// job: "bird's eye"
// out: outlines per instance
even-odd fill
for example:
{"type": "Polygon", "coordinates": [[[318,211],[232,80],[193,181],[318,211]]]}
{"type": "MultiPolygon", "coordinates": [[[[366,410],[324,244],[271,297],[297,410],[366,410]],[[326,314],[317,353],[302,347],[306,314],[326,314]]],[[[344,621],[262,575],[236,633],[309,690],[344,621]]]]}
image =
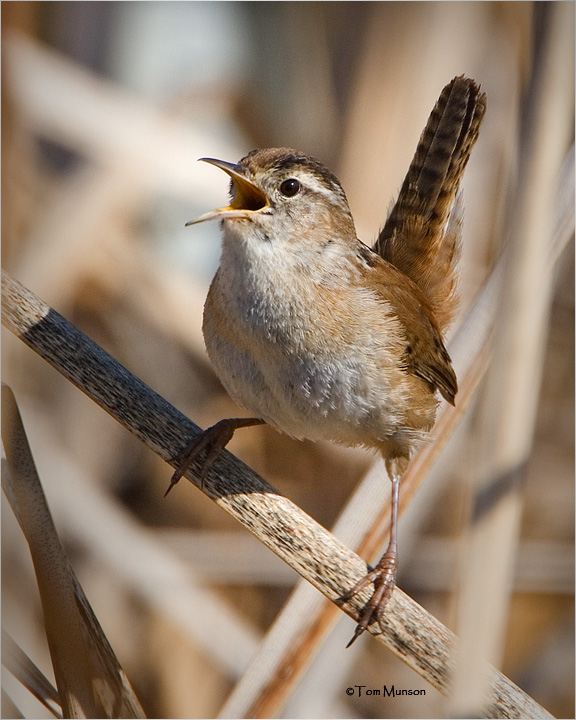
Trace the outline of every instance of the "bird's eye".
{"type": "Polygon", "coordinates": [[[288,197],[292,197],[296,195],[299,191],[301,187],[301,183],[295,178],[291,178],[282,182],[280,186],[280,191],[284,196],[288,197]]]}

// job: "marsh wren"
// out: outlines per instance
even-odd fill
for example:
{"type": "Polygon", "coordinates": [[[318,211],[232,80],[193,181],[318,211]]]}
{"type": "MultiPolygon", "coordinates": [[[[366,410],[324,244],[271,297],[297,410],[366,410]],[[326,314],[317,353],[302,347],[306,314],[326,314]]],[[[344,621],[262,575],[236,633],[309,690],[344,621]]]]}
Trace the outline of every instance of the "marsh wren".
{"type": "Polygon", "coordinates": [[[204,307],[203,329],[207,352],[216,372],[230,396],[255,417],[224,419],[204,432],[178,457],[180,463],[172,478],[169,491],[194,459],[206,453],[201,480],[237,428],[265,423],[297,439],[327,440],[375,449],[382,453],[392,485],[391,533],[388,548],[376,567],[348,592],[348,598],[373,582],[374,591],[362,614],[350,645],[372,621],[379,621],[395,584],[397,561],[397,524],[399,483],[411,457],[433,425],[438,404],[437,392],[453,405],[458,383],[441,335],[455,313],[461,217],[456,195],[485,111],[486,98],[474,81],[461,76],[453,79],[442,92],[432,112],[396,201],[372,249],[358,240],[345,193],[338,179],[317,160],[289,148],[254,150],[236,164],[210,158],[201,159],[225,171],[231,178],[231,204],[203,215],[187,224],[220,219],[223,232],[221,259],[204,307]]]}

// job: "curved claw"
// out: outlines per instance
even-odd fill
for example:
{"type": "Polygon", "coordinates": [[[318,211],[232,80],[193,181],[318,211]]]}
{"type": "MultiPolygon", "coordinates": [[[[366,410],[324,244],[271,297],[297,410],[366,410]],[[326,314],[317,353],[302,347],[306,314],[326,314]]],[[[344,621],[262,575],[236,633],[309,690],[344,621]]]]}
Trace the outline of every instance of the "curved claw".
{"type": "Polygon", "coordinates": [[[353,636],[346,646],[347,650],[356,640],[364,631],[366,629],[359,624],[358,624],[354,632],[353,636]]]}
{"type": "Polygon", "coordinates": [[[206,457],[198,474],[201,486],[203,487],[205,478],[213,464],[233,436],[236,429],[264,423],[260,418],[231,418],[221,420],[200,434],[173,459],[178,463],[171,478],[169,486],[164,494],[164,498],[178,482],[188,468],[200,455],[206,451],[206,457]]]}

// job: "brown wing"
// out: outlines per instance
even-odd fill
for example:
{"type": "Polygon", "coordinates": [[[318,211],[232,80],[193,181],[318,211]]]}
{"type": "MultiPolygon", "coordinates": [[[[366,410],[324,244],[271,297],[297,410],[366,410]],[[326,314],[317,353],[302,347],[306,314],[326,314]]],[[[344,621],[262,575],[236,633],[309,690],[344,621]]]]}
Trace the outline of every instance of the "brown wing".
{"type": "MultiPolygon", "coordinates": [[[[442,336],[426,298],[416,285],[407,277],[391,264],[372,254],[372,264],[373,274],[368,273],[372,287],[390,307],[392,314],[398,318],[406,341],[403,358],[405,370],[421,378],[427,382],[432,392],[438,390],[447,401],[453,405],[458,388],[457,380],[449,355],[442,340],[442,336]]],[[[364,247],[361,254],[365,255],[371,251],[364,247]]]]}
{"type": "Polygon", "coordinates": [[[406,281],[404,277],[402,285],[387,286],[386,296],[403,326],[406,339],[405,358],[406,369],[427,382],[432,391],[438,390],[447,401],[454,404],[458,388],[457,379],[439,329],[433,319],[432,313],[421,293],[414,287],[407,293],[406,281]]]}

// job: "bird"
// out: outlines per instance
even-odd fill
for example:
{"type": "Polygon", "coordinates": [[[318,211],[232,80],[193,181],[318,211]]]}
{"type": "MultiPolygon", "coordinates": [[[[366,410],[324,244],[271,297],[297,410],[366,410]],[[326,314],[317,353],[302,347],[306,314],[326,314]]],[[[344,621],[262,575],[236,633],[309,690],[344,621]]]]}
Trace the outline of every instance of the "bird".
{"type": "Polygon", "coordinates": [[[431,113],[396,200],[372,248],[358,239],[346,195],[338,178],[317,159],[291,148],[253,149],[237,163],[210,158],[200,158],[230,176],[230,204],[192,219],[187,225],[219,220],[223,234],[220,263],[210,286],[203,313],[203,332],[208,356],[227,393],[252,416],[223,419],[202,433],[175,458],[176,467],[166,495],[192,462],[203,457],[200,482],[238,428],[265,423],[296,439],[329,440],[348,446],[362,446],[381,453],[392,487],[390,540],[382,559],[343,597],[348,600],[372,582],[374,592],[360,614],[351,644],[374,622],[379,622],[395,586],[398,556],[398,503],[400,483],[412,456],[425,441],[435,421],[440,396],[453,405],[459,387],[443,337],[458,308],[458,262],[461,244],[462,210],[459,187],[486,109],[486,97],[475,80],[459,75],[444,87],[431,113]]]}

